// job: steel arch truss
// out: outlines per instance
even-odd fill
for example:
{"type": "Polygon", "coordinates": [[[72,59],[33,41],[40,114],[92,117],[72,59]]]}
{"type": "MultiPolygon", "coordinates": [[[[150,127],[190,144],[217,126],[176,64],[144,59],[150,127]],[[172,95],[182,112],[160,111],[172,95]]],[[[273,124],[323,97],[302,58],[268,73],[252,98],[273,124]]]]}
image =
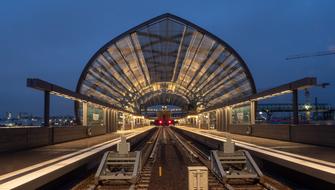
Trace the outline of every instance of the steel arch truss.
{"type": "Polygon", "coordinates": [[[122,108],[126,107],[130,111],[139,113],[141,108],[148,106],[170,104],[185,107],[185,104],[194,104],[188,108],[195,109],[200,106],[204,108],[235,99],[248,96],[256,92],[253,79],[246,65],[239,55],[227,44],[212,34],[197,26],[185,20],[170,14],[164,14],[148,21],[126,32],[112,40],[99,50],[91,59],[82,73],[77,86],[77,92],[96,98],[122,108]]]}

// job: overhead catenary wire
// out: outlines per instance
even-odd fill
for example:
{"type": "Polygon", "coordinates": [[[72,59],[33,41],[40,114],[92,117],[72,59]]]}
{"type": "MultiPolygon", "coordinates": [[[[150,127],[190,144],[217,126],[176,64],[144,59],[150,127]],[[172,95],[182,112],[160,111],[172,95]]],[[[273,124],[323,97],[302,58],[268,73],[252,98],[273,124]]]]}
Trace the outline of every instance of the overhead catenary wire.
{"type": "Polygon", "coordinates": [[[331,55],[335,54],[335,49],[331,49],[333,50],[321,51],[320,51],[312,53],[305,53],[301,54],[291,55],[287,57],[286,56],[286,60],[292,60],[297,59],[308,58],[313,57],[324,56],[331,55]]]}

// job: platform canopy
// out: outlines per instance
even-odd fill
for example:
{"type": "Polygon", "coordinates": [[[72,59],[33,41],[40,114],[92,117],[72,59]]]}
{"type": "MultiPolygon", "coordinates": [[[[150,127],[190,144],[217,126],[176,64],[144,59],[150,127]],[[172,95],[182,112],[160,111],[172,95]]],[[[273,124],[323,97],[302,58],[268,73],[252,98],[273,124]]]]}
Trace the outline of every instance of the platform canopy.
{"type": "Polygon", "coordinates": [[[83,71],[77,86],[77,92],[100,100],[135,113],[140,113],[142,109],[155,105],[176,105],[187,111],[195,111],[238,98],[249,96],[256,93],[254,81],[246,65],[239,55],[226,43],[217,37],[196,25],[176,16],[169,14],[164,14],[133,28],[110,41],[97,52],[90,60],[83,71]]]}

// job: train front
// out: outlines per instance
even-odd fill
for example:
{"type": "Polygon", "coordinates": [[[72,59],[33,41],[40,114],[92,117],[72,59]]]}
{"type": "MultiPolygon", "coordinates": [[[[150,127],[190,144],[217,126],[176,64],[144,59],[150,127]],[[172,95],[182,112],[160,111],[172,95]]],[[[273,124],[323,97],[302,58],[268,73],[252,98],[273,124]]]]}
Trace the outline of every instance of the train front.
{"type": "Polygon", "coordinates": [[[157,119],[154,120],[154,125],[159,126],[173,126],[175,125],[175,121],[171,118],[171,112],[167,110],[164,110],[157,112],[157,119]]]}

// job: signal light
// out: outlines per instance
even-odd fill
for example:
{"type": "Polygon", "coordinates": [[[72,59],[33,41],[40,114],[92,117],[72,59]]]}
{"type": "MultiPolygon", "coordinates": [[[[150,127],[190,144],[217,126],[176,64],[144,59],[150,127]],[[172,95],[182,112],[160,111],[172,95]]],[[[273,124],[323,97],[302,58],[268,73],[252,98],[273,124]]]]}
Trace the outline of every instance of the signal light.
{"type": "Polygon", "coordinates": [[[171,124],[173,122],[170,120],[168,120],[168,124],[171,124]]]}
{"type": "Polygon", "coordinates": [[[163,123],[162,120],[159,120],[159,124],[162,124],[163,123]]]}

